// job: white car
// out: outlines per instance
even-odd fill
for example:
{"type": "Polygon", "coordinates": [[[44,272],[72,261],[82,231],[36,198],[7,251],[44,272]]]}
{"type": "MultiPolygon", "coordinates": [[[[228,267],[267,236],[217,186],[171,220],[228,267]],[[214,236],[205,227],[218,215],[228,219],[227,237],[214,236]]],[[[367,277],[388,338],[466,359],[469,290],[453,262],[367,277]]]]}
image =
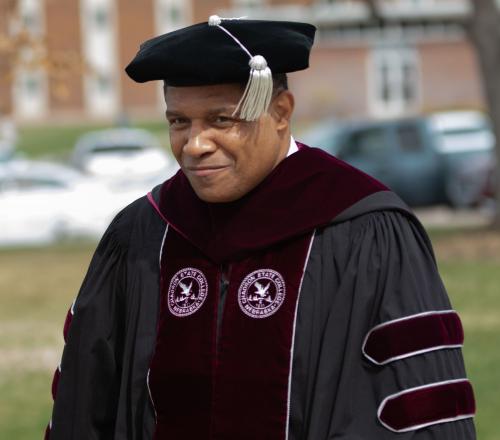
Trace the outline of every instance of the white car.
{"type": "Polygon", "coordinates": [[[146,130],[130,128],[114,128],[86,133],[76,143],[72,160],[72,164],[83,172],[92,175],[107,178],[116,178],[125,177],[136,180],[156,178],[156,183],[160,183],[173,175],[178,170],[175,162],[162,148],[157,138],[146,130]]]}
{"type": "Polygon", "coordinates": [[[62,238],[83,237],[98,239],[114,216],[126,205],[147,192],[147,188],[138,186],[123,188],[111,187],[98,180],[89,178],[76,171],[61,165],[45,162],[23,161],[10,161],[0,165],[0,246],[37,245],[49,244],[62,238]]]}

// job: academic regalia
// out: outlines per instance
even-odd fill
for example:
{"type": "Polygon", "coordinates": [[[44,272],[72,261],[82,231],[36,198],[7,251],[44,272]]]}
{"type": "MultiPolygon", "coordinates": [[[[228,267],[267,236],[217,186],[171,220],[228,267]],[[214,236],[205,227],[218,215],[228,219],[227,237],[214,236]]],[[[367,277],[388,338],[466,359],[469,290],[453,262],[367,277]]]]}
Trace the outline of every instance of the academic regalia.
{"type": "Polygon", "coordinates": [[[115,218],[98,246],[81,289],[66,318],[64,354],[52,387],[55,399],[50,440],[89,439],[284,439],[295,440],[360,439],[474,440],[472,388],[466,378],[461,351],[463,333],[458,316],[452,310],[440,277],[428,238],[417,219],[396,195],[373,179],[325,153],[299,144],[301,150],[282,161],[259,186],[235,203],[211,205],[198,199],[181,171],[150,194],[132,203],[115,218]]]}

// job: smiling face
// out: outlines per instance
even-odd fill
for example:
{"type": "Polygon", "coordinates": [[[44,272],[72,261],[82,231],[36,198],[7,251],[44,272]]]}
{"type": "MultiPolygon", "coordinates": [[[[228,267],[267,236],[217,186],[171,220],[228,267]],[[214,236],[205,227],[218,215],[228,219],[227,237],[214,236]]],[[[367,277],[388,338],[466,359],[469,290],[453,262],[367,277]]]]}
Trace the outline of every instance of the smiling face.
{"type": "Polygon", "coordinates": [[[269,111],[256,121],[252,122],[244,121],[232,116],[242,94],[241,86],[237,84],[184,87],[166,87],[165,94],[172,152],[199,198],[211,203],[229,202],[239,199],[259,184],[287,154],[290,141],[289,121],[293,110],[293,96],[287,91],[282,92],[272,100],[269,111]]]}

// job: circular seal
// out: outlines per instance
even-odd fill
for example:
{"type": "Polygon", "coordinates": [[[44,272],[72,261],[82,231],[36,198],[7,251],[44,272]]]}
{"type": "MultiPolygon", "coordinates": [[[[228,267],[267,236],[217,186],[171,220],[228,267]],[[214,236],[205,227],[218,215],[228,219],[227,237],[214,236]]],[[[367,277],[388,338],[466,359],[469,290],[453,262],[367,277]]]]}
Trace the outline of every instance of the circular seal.
{"type": "Polygon", "coordinates": [[[168,308],[173,315],[180,317],[184,317],[195,313],[203,304],[207,296],[208,286],[206,278],[200,270],[188,267],[178,271],[171,279],[168,291],[168,308]]]}
{"type": "Polygon", "coordinates": [[[238,292],[238,302],[241,309],[245,314],[253,318],[265,318],[270,316],[276,312],[284,302],[285,296],[285,282],[280,273],[270,269],[260,269],[251,273],[245,277],[240,286],[238,292]]]}

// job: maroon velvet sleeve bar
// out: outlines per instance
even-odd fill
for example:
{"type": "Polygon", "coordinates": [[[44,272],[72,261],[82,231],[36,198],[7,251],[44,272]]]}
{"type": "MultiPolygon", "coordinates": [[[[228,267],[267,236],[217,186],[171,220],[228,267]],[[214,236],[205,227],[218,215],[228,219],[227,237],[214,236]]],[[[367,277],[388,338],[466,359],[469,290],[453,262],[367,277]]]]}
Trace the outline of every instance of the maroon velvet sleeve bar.
{"type": "Polygon", "coordinates": [[[68,310],[64,325],[63,331],[64,341],[67,342],[68,335],[70,326],[73,318],[73,309],[72,307],[68,310]]]}
{"type": "MultiPolygon", "coordinates": [[[[66,343],[68,338],[69,331],[74,314],[74,303],[73,303],[67,313],[64,324],[63,331],[64,342],[66,343]]],[[[61,373],[61,368],[60,364],[55,371],[53,377],[51,388],[51,392],[53,400],[55,401],[57,395],[57,391],[60,379],[61,373]]],[[[47,440],[50,438],[51,427],[51,423],[49,423],[46,429],[44,439],[47,440]]]]}
{"type": "Polygon", "coordinates": [[[466,379],[458,379],[431,384],[406,390],[388,397],[383,401],[379,408],[378,415],[380,422],[388,429],[395,432],[404,432],[419,429],[439,423],[449,422],[472,417],[475,413],[475,402],[471,383],[466,379]]]}
{"type": "Polygon", "coordinates": [[[55,400],[60,377],[60,370],[61,369],[57,368],[54,373],[52,383],[51,389],[52,395],[53,400],[55,400]]]}
{"type": "Polygon", "coordinates": [[[383,323],[373,328],[366,336],[362,349],[364,355],[372,362],[379,365],[383,365],[396,360],[436,350],[450,348],[457,348],[463,346],[464,334],[461,322],[457,313],[452,310],[426,312],[383,323]]]}

